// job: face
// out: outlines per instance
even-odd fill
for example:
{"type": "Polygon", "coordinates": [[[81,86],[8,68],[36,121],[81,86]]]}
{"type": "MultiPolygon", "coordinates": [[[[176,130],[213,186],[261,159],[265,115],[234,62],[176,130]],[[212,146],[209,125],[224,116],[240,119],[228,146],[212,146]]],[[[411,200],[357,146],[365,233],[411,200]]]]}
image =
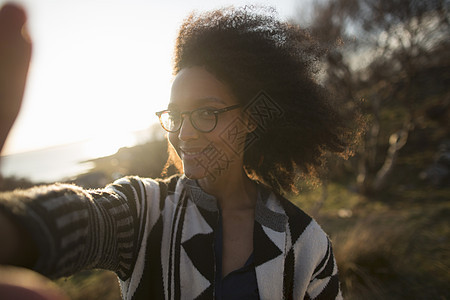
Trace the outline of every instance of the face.
{"type": "MultiPolygon", "coordinates": [[[[231,176],[236,172],[242,172],[243,166],[243,147],[247,131],[244,120],[241,114],[242,108],[237,108],[219,114],[216,128],[210,132],[204,133],[199,131],[191,124],[188,113],[183,116],[183,122],[179,131],[168,134],[170,143],[174,148],[182,161],[185,175],[192,179],[208,178],[214,180],[227,176],[231,176]]],[[[177,75],[172,85],[170,102],[168,109],[172,111],[185,112],[202,108],[217,110],[239,104],[229,89],[227,85],[220,81],[213,75],[200,66],[182,69],[177,75]]]]}

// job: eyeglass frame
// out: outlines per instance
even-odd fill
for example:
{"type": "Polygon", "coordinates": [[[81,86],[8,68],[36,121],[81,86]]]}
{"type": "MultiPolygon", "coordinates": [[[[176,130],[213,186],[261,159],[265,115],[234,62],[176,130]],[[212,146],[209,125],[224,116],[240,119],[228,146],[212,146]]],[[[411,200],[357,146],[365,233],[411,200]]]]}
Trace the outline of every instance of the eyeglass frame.
{"type": "Polygon", "coordinates": [[[194,110],[181,112],[179,113],[181,118],[181,120],[180,124],[176,130],[168,130],[163,124],[161,117],[162,114],[167,112],[171,112],[171,110],[167,110],[159,111],[155,113],[158,117],[161,125],[163,129],[170,133],[174,133],[179,131],[181,128],[185,119],[185,118],[182,116],[187,115],[189,116],[189,120],[192,126],[198,131],[202,133],[209,133],[213,131],[217,126],[218,122],[218,115],[222,113],[236,109],[242,106],[239,104],[235,104],[237,105],[234,105],[219,109],[215,109],[199,108],[194,110]],[[197,111],[201,110],[207,110],[215,115],[215,123],[214,127],[210,130],[206,131],[199,129],[194,123],[192,119],[192,114],[197,111]]]}

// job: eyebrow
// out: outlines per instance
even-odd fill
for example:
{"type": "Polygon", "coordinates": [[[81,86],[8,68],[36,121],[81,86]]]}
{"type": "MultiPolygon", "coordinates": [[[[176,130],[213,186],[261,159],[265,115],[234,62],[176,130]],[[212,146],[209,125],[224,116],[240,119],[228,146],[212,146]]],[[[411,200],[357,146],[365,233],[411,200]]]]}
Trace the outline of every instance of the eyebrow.
{"type": "MultiPolygon", "coordinates": [[[[215,103],[220,103],[226,105],[228,105],[222,99],[214,97],[204,97],[206,98],[201,98],[193,100],[192,103],[199,106],[207,104],[212,102],[215,103]]],[[[168,110],[180,108],[179,107],[179,105],[175,103],[172,102],[168,104],[168,110]]]]}

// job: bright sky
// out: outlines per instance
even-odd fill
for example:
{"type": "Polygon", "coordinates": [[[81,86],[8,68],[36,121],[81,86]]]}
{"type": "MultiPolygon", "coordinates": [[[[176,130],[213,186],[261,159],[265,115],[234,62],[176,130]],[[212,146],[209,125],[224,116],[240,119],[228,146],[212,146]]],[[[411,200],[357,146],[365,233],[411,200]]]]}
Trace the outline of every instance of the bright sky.
{"type": "MultiPolygon", "coordinates": [[[[194,9],[201,11],[228,5],[263,4],[274,6],[282,18],[295,17],[299,4],[294,0],[262,0],[250,1],[170,0],[166,1],[144,0],[16,0],[24,6],[28,14],[30,34],[34,43],[32,59],[22,109],[8,139],[3,155],[31,150],[93,138],[110,136],[112,132],[119,132],[123,135],[131,131],[146,128],[157,121],[154,112],[165,108],[169,97],[171,81],[171,56],[177,30],[183,19],[194,9]]],[[[8,1],[0,0],[0,6],[8,1]]]]}

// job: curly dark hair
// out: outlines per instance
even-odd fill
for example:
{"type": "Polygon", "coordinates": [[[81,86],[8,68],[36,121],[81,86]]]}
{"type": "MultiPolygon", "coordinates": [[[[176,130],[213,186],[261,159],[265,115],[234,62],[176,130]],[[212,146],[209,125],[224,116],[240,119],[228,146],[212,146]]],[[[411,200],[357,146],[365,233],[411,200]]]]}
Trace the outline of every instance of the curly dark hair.
{"type": "Polygon", "coordinates": [[[270,186],[277,192],[294,192],[298,174],[315,175],[323,164],[325,153],[347,154],[350,139],[350,128],[338,113],[325,89],[315,80],[319,58],[325,53],[307,32],[295,25],[278,20],[274,8],[247,6],[242,8],[229,7],[204,13],[192,13],[182,24],[176,41],[174,57],[174,76],[183,68],[201,66],[229,86],[235,97],[244,105],[249,106],[262,91],[278,108],[281,115],[277,118],[266,119],[263,126],[259,125],[254,134],[247,137],[252,140],[244,154],[244,166],[249,175],[270,186]]]}

